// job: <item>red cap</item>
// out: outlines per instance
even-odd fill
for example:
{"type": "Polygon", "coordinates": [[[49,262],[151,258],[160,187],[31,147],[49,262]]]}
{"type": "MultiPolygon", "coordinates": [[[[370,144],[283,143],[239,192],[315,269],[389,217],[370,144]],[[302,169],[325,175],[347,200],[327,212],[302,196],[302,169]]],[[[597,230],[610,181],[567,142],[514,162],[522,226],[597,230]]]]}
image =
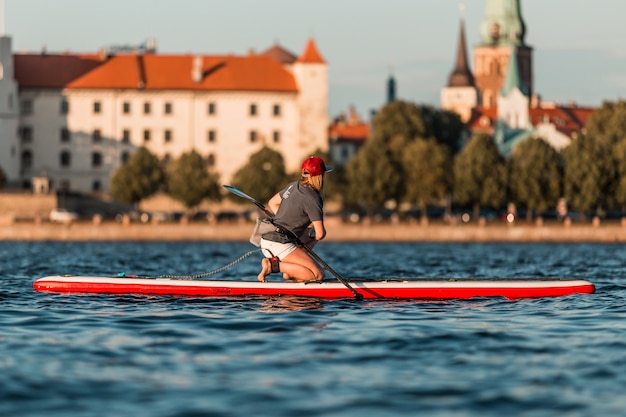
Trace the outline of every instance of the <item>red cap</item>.
{"type": "Polygon", "coordinates": [[[304,160],[301,168],[303,173],[307,174],[312,177],[324,174],[326,172],[332,171],[334,167],[326,166],[322,158],[315,156],[311,156],[304,160]]]}

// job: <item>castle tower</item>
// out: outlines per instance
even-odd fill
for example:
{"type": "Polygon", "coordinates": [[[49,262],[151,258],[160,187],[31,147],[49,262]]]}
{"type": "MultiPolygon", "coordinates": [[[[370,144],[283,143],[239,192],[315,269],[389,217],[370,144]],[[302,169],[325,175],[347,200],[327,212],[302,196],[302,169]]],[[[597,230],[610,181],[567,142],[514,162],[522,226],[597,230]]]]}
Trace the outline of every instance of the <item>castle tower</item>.
{"type": "Polygon", "coordinates": [[[455,67],[449,77],[447,86],[442,89],[441,94],[440,102],[442,109],[453,111],[460,115],[462,121],[467,122],[470,118],[472,109],[478,105],[478,91],[475,85],[474,78],[468,64],[467,51],[465,35],[465,26],[463,14],[463,5],[461,5],[461,17],[455,67]]]}
{"type": "Polygon", "coordinates": [[[0,168],[5,174],[9,184],[18,182],[19,176],[19,144],[17,134],[18,121],[19,115],[18,111],[19,107],[18,92],[17,84],[14,78],[14,72],[12,48],[12,42],[10,37],[4,35],[4,15],[3,4],[0,2],[0,168]]]}
{"type": "Polygon", "coordinates": [[[298,84],[299,92],[298,102],[300,111],[300,129],[296,151],[301,159],[310,155],[313,151],[320,149],[326,151],[328,147],[327,133],[328,121],[328,74],[327,63],[319,52],[313,39],[309,39],[303,52],[293,64],[293,73],[298,84]],[[317,127],[316,131],[311,127],[317,127]]]}
{"type": "Polygon", "coordinates": [[[520,0],[487,0],[485,15],[480,27],[481,43],[474,48],[474,78],[480,94],[483,107],[491,108],[496,106],[500,89],[503,87],[505,77],[511,55],[514,54],[517,61],[520,83],[531,97],[533,90],[532,57],[532,48],[525,44],[526,27],[521,15],[520,0]]]}
{"type": "Polygon", "coordinates": [[[390,74],[388,79],[387,82],[387,103],[390,103],[396,101],[396,82],[395,78],[393,74],[390,74]]]}

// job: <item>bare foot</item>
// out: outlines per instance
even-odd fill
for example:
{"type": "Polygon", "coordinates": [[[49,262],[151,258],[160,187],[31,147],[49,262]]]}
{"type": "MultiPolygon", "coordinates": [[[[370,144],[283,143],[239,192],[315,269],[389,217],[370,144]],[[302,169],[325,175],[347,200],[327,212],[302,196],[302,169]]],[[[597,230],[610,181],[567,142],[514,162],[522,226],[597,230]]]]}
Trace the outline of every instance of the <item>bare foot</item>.
{"type": "Polygon", "coordinates": [[[262,270],[257,277],[260,282],[265,282],[266,280],[266,276],[271,273],[271,264],[269,259],[265,257],[262,261],[262,270]]]}
{"type": "Polygon", "coordinates": [[[283,279],[285,280],[289,280],[293,279],[286,273],[283,273],[283,279]]]}

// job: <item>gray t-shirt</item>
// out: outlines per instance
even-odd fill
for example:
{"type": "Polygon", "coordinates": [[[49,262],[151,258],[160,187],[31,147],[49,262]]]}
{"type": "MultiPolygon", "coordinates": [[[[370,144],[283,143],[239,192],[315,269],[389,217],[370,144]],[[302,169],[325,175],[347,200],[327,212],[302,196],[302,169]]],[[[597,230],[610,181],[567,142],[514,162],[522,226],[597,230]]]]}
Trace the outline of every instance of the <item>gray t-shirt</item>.
{"type": "MultiPolygon", "coordinates": [[[[297,181],[289,184],[287,187],[280,191],[281,203],[274,219],[274,222],[291,231],[298,237],[302,235],[305,230],[312,222],[316,221],[323,220],[323,200],[321,196],[314,188],[302,185],[297,181]]],[[[289,242],[289,238],[281,233],[275,232],[270,232],[263,235],[263,238],[271,241],[284,243],[289,242]]]]}

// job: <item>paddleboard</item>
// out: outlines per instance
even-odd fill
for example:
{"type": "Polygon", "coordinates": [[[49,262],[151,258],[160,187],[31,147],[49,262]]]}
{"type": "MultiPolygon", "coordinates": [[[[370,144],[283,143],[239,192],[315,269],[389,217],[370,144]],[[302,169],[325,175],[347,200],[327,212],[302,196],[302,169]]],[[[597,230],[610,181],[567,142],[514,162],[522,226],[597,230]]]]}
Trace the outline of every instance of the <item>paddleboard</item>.
{"type": "MultiPolygon", "coordinates": [[[[333,280],[305,283],[284,281],[276,282],[262,282],[250,280],[199,280],[127,276],[120,277],[63,275],[44,277],[35,281],[34,290],[60,293],[171,295],[210,297],[254,296],[277,296],[284,295],[330,299],[354,298],[354,294],[341,283],[333,280]]],[[[365,299],[464,299],[476,297],[504,297],[509,299],[551,297],[594,292],[596,287],[590,282],[583,280],[563,278],[432,278],[379,278],[377,279],[349,279],[345,280],[365,299]]]]}

